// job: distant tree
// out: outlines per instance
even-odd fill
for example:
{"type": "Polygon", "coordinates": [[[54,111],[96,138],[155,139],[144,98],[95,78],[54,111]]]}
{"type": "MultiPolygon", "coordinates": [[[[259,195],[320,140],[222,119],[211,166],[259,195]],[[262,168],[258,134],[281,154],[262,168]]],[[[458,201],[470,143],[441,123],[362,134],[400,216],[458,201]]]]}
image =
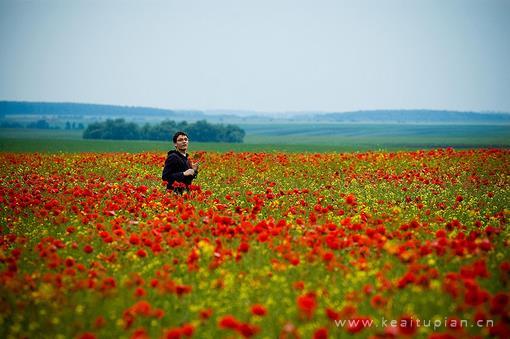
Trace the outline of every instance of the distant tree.
{"type": "Polygon", "coordinates": [[[109,119],[104,122],[100,123],[101,133],[101,139],[126,140],[133,140],[140,139],[140,132],[139,128],[136,124],[132,122],[128,123],[123,119],[117,119],[113,120],[109,119]]]}
{"type": "Polygon", "coordinates": [[[227,125],[225,129],[226,131],[224,139],[222,141],[234,143],[242,143],[245,135],[245,131],[239,127],[234,125],[227,125]]]}
{"type": "Polygon", "coordinates": [[[119,119],[113,120],[109,119],[103,122],[96,122],[89,125],[83,132],[83,138],[88,139],[106,139],[129,140],[143,139],[148,140],[171,140],[174,133],[180,130],[186,131],[193,141],[206,142],[242,142],[245,134],[244,130],[234,125],[216,125],[207,123],[204,119],[190,124],[185,121],[178,122],[166,120],[157,125],[151,125],[147,123],[140,127],[132,122],[128,123],[123,119],[119,119]]]}
{"type": "Polygon", "coordinates": [[[150,138],[152,127],[149,123],[145,123],[140,129],[140,138],[143,139],[147,140],[151,140],[150,138]]]}
{"type": "Polygon", "coordinates": [[[105,129],[103,135],[103,139],[126,140],[133,140],[140,139],[140,132],[139,128],[136,124],[132,122],[128,123],[123,119],[117,119],[113,120],[107,119],[105,129]]]}
{"type": "Polygon", "coordinates": [[[104,124],[100,122],[95,122],[90,124],[89,124],[83,133],[83,138],[86,139],[103,139],[103,136],[104,124]]]}
{"type": "Polygon", "coordinates": [[[65,129],[68,130],[72,129],[71,123],[68,121],[66,121],[65,125],[65,129]]]}
{"type": "Polygon", "coordinates": [[[49,123],[45,120],[38,120],[38,121],[27,124],[27,128],[42,129],[50,129],[50,127],[49,123]]]}
{"type": "Polygon", "coordinates": [[[174,133],[177,132],[177,125],[175,121],[165,120],[158,125],[152,126],[147,124],[142,127],[142,134],[144,139],[151,140],[170,140],[174,133]]]}
{"type": "Polygon", "coordinates": [[[21,123],[17,122],[7,121],[3,121],[1,122],[0,123],[0,127],[3,128],[22,128],[24,127],[21,123]]]}
{"type": "Polygon", "coordinates": [[[220,141],[220,130],[215,126],[208,123],[204,120],[200,120],[190,125],[187,129],[188,134],[190,138],[194,141],[204,142],[211,141],[220,141]]]}
{"type": "Polygon", "coordinates": [[[178,131],[182,131],[187,130],[189,125],[188,122],[184,121],[182,121],[177,124],[177,129],[178,131]]]}

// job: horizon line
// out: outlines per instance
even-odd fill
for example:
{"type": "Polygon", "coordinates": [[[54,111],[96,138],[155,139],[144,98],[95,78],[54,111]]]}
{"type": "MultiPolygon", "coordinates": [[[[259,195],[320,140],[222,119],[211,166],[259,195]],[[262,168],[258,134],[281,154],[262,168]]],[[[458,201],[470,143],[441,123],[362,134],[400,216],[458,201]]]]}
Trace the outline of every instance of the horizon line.
{"type": "Polygon", "coordinates": [[[456,113],[498,114],[510,114],[510,111],[484,110],[461,110],[443,109],[421,108],[387,108],[367,109],[345,110],[282,110],[276,110],[270,111],[266,110],[248,109],[220,108],[209,108],[205,109],[191,108],[166,108],[154,106],[142,105],[132,105],[105,103],[83,102],[61,101],[44,101],[16,100],[0,99],[0,102],[43,104],[72,104],[83,105],[106,106],[113,106],[129,108],[146,108],[159,110],[178,111],[190,111],[209,112],[216,111],[247,112],[261,114],[301,114],[316,113],[320,114],[341,113],[349,113],[381,111],[438,111],[456,113]]]}

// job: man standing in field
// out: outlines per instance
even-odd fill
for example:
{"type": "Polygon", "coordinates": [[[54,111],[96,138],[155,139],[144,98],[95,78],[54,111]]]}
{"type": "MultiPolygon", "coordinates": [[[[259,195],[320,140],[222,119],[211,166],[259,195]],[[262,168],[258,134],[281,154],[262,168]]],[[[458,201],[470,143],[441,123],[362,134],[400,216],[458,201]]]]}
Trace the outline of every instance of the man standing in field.
{"type": "Polygon", "coordinates": [[[192,164],[188,158],[187,147],[188,149],[189,140],[187,134],[181,131],[174,134],[173,139],[175,150],[169,151],[165,162],[165,164],[162,175],[162,180],[167,181],[167,189],[173,189],[174,192],[181,194],[191,183],[198,173],[198,163],[192,164]]]}

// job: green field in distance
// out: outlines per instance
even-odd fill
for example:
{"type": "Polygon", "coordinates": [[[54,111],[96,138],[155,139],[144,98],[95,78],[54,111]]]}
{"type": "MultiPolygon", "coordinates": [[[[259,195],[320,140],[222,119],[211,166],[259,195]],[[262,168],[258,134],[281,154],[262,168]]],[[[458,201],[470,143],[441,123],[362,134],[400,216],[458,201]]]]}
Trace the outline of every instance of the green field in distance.
{"type": "MultiPolygon", "coordinates": [[[[270,152],[275,151],[298,152],[346,152],[376,150],[389,150],[387,151],[426,149],[443,147],[466,148],[510,148],[510,125],[445,125],[423,124],[418,125],[398,124],[305,124],[301,123],[287,124],[266,124],[248,124],[240,126],[246,131],[245,143],[239,144],[215,143],[201,143],[191,140],[190,151],[199,150],[225,152],[231,151],[270,152]]],[[[5,129],[0,129],[0,151],[5,152],[143,152],[150,151],[163,152],[173,148],[169,137],[169,141],[121,140],[83,140],[81,131],[21,129],[5,129]]]]}

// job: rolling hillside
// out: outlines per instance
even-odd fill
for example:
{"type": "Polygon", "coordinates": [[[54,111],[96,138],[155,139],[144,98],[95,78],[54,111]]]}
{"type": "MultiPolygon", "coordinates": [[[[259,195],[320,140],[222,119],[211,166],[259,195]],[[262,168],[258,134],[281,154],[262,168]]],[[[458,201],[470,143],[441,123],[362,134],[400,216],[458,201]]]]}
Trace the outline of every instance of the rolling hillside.
{"type": "Polygon", "coordinates": [[[80,117],[89,121],[93,118],[98,119],[104,119],[114,117],[122,117],[128,120],[136,120],[144,117],[156,120],[162,120],[166,119],[177,120],[185,119],[190,121],[203,119],[228,123],[250,122],[265,123],[306,121],[323,122],[370,123],[422,123],[491,124],[510,124],[510,113],[464,112],[440,110],[426,110],[422,109],[410,110],[369,110],[350,112],[308,112],[290,113],[266,112],[257,113],[252,111],[232,110],[225,111],[215,110],[210,111],[190,110],[176,110],[146,107],[123,106],[73,103],[26,102],[14,101],[0,101],[0,119],[7,119],[16,120],[16,116],[51,117],[80,117]]]}

